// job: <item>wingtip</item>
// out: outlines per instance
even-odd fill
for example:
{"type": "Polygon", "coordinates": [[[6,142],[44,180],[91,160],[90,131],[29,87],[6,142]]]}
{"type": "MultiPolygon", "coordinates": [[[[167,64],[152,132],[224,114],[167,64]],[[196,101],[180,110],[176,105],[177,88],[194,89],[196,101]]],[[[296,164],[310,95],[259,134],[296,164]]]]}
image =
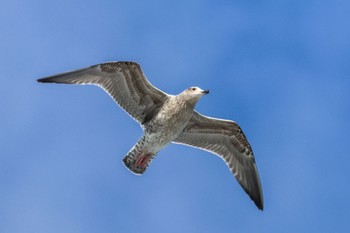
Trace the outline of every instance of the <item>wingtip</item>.
{"type": "Polygon", "coordinates": [[[259,194],[256,196],[251,196],[249,195],[250,197],[254,202],[256,206],[256,208],[257,206],[259,210],[263,211],[264,209],[264,201],[261,190],[260,190],[259,194]]]}
{"type": "Polygon", "coordinates": [[[254,203],[259,210],[263,211],[264,207],[264,203],[261,188],[259,192],[255,193],[250,192],[250,191],[242,186],[244,190],[248,195],[250,198],[254,203]]]}
{"type": "Polygon", "coordinates": [[[51,79],[50,78],[42,78],[35,80],[39,83],[44,83],[53,82],[49,80],[51,79]]]}
{"type": "Polygon", "coordinates": [[[259,210],[263,211],[264,209],[263,203],[259,202],[260,203],[255,202],[256,205],[259,210]]]}

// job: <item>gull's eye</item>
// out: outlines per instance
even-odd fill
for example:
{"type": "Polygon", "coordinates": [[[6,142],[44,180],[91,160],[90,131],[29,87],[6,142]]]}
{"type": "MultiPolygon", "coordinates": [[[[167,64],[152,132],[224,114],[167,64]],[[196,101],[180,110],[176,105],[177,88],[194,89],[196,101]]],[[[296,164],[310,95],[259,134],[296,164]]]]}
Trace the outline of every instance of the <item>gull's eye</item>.
{"type": "Polygon", "coordinates": [[[195,91],[197,89],[193,87],[192,90],[193,91],[195,91]]]}

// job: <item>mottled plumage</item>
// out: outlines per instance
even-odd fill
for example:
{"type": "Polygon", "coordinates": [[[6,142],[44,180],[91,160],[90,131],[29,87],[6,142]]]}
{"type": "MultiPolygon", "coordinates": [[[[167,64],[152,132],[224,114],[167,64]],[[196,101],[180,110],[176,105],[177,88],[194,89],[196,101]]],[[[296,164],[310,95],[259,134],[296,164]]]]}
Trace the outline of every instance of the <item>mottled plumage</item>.
{"type": "Polygon", "coordinates": [[[240,184],[255,203],[259,209],[263,210],[263,196],[260,181],[251,147],[240,127],[232,121],[213,118],[202,115],[194,110],[195,105],[201,97],[209,92],[196,87],[191,87],[176,95],[168,95],[150,84],[145,77],[139,65],[133,62],[109,62],[70,72],[60,74],[38,80],[39,82],[48,83],[87,84],[97,85],[102,88],[131,116],[140,123],[145,133],[123,159],[124,165],[136,174],[143,174],[155,155],[163,148],[171,142],[187,145],[208,151],[219,156],[225,161],[240,184]]]}

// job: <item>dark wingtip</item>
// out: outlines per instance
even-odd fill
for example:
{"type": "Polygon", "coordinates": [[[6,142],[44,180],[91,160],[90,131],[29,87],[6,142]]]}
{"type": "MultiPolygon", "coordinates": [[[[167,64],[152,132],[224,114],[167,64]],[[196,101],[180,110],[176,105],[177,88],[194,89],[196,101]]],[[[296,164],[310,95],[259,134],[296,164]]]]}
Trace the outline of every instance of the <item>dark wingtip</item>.
{"type": "Polygon", "coordinates": [[[262,211],[263,211],[264,207],[263,199],[262,194],[260,191],[257,195],[252,195],[248,194],[255,204],[258,209],[262,211]]]}
{"type": "Polygon", "coordinates": [[[49,77],[38,79],[37,78],[37,82],[42,83],[68,83],[70,82],[63,80],[65,79],[60,78],[62,79],[59,78],[63,75],[57,75],[49,77]]]}
{"type": "Polygon", "coordinates": [[[255,197],[251,195],[248,193],[247,193],[256,206],[259,210],[263,211],[264,207],[263,200],[262,202],[262,197],[255,197]]]}
{"type": "Polygon", "coordinates": [[[264,207],[262,202],[260,200],[259,202],[255,202],[256,205],[259,210],[263,211],[264,207]]]}
{"type": "Polygon", "coordinates": [[[254,203],[259,210],[263,211],[264,207],[263,196],[261,189],[259,192],[255,193],[251,193],[249,190],[242,186],[244,190],[248,195],[254,203]]]}
{"type": "Polygon", "coordinates": [[[48,81],[48,79],[46,78],[43,78],[35,80],[40,83],[47,83],[48,81]]]}

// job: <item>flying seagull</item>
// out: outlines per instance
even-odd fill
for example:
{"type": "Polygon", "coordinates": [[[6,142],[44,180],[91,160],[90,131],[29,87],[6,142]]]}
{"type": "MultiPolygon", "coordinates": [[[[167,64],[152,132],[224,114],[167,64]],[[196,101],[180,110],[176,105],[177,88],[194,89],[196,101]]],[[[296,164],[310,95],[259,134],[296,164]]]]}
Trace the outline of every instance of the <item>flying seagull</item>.
{"type": "Polygon", "coordinates": [[[263,197],[261,185],[252,149],[240,127],[233,121],[214,118],[202,115],[193,109],[200,98],[210,92],[197,87],[190,87],[177,95],[170,95],[158,89],[148,82],[139,65],[134,62],[109,62],[69,72],[59,74],[36,80],[39,82],[46,83],[85,84],[97,85],[103,89],[132,117],[140,124],[144,131],[143,136],[131,149],[123,159],[124,165],[132,172],[139,175],[144,173],[154,156],[163,148],[171,142],[194,147],[216,154],[224,160],[239,183],[260,210],[263,210],[263,197]]]}

